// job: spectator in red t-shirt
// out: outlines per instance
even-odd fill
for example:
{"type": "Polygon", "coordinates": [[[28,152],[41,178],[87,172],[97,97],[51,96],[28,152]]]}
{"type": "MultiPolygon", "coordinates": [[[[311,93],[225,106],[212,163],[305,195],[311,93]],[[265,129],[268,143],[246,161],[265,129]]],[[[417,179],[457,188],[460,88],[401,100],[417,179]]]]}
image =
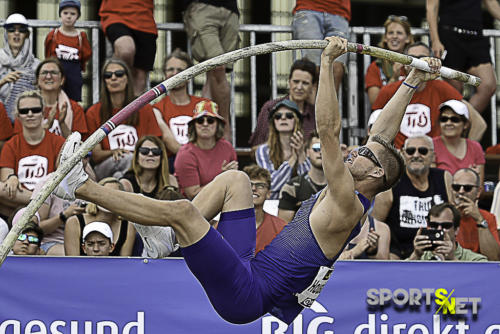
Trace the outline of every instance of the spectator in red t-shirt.
{"type": "Polygon", "coordinates": [[[31,193],[37,183],[48,174],[55,170],[55,166],[58,154],[64,142],[64,138],[49,132],[42,127],[43,115],[43,97],[36,91],[27,91],[20,95],[17,102],[16,115],[22,126],[22,132],[15,135],[5,144],[0,155],[0,214],[8,215],[15,207],[29,203],[31,193]]]}
{"type": "MultiPolygon", "coordinates": [[[[69,98],[63,89],[64,84],[67,79],[62,65],[57,58],[49,58],[42,61],[37,68],[35,72],[37,85],[44,100],[44,117],[43,126],[51,132],[66,138],[71,132],[76,131],[80,132],[85,139],[88,133],[87,124],[83,108],[75,101],[69,98]]],[[[15,133],[21,132],[22,127],[18,119],[16,120],[14,126],[15,133]]]]}
{"type": "Polygon", "coordinates": [[[483,185],[485,159],[483,150],[480,144],[476,141],[465,138],[465,134],[470,126],[468,109],[465,104],[460,101],[454,100],[448,100],[439,106],[440,113],[439,122],[441,131],[441,135],[433,138],[434,146],[436,167],[442,169],[449,171],[452,175],[458,170],[464,168],[472,168],[478,172],[480,176],[480,184],[483,185]]]}
{"type": "Polygon", "coordinates": [[[175,162],[175,170],[179,185],[182,191],[189,199],[193,199],[203,187],[211,181],[219,174],[227,170],[238,169],[238,165],[236,153],[231,143],[223,139],[225,122],[224,118],[218,114],[218,107],[216,103],[209,101],[201,101],[196,105],[193,118],[188,125],[188,130],[189,142],[181,147],[177,154],[175,162]]]}
{"type": "MultiPolygon", "coordinates": [[[[188,83],[185,82],[169,90],[168,95],[164,97],[161,101],[153,105],[153,110],[163,134],[162,138],[168,150],[169,156],[169,163],[172,172],[176,154],[181,146],[189,141],[188,136],[188,122],[192,119],[195,106],[198,102],[209,99],[193,96],[188,94],[188,83]]],[[[194,65],[191,59],[187,53],[177,48],[170,54],[165,59],[163,63],[163,71],[166,79],[168,79],[194,65]]]]}
{"type": "MultiPolygon", "coordinates": [[[[451,85],[441,80],[433,80],[422,83],[418,86],[406,110],[399,132],[394,141],[395,146],[398,148],[402,147],[406,138],[415,136],[424,135],[432,137],[436,136],[440,134],[439,120],[439,105],[444,102],[453,99],[464,102],[468,107],[471,125],[468,138],[479,141],[486,129],[486,123],[476,109],[466,101],[463,98],[451,85]]],[[[403,80],[384,86],[380,91],[375,102],[372,106],[372,110],[382,109],[403,82],[403,80]]],[[[424,43],[418,42],[410,45],[406,48],[405,53],[415,58],[430,57],[430,48],[424,43]]],[[[409,66],[406,70],[410,70],[409,66]]]]}
{"type": "Polygon", "coordinates": [[[80,0],[61,0],[59,7],[59,15],[61,19],[61,26],[50,31],[45,40],[45,58],[56,57],[62,63],[66,77],[64,83],[64,90],[70,99],[77,101],[81,101],[81,93],[83,82],[82,73],[85,69],[86,64],[92,55],[92,51],[86,33],[75,28],[75,24],[81,13],[81,7],[80,0]]]}
{"type": "Polygon", "coordinates": [[[496,217],[489,212],[478,207],[478,200],[480,192],[480,178],[478,173],[474,170],[470,168],[465,168],[457,171],[453,176],[452,187],[455,207],[460,211],[462,217],[460,223],[460,228],[456,239],[462,247],[484,255],[491,261],[496,261],[500,260],[500,239],[497,232],[497,228],[496,217]]]}
{"type": "Polygon", "coordinates": [[[13,134],[13,128],[10,120],[8,117],[4,104],[0,102],[0,153],[4,144],[13,134]]]}
{"type": "Polygon", "coordinates": [[[133,77],[132,83],[134,93],[139,96],[146,88],[147,72],[153,69],[156,52],[156,41],[158,33],[153,13],[154,11],[154,0],[103,0],[99,10],[99,15],[101,18],[101,26],[106,36],[112,44],[114,52],[114,57],[121,59],[125,62],[132,71],[133,77]]]}
{"type": "Polygon", "coordinates": [[[263,208],[264,207],[264,203],[270,196],[271,177],[269,171],[255,164],[244,167],[243,171],[249,176],[253,195],[253,200],[256,222],[256,243],[255,254],[264,249],[281,231],[287,223],[285,221],[278,217],[265,212],[263,208]]]}
{"type": "MultiPolygon", "coordinates": [[[[402,73],[402,64],[384,59],[378,58],[369,65],[365,77],[365,88],[367,92],[370,104],[374,103],[381,88],[387,84],[398,81],[402,73]]],[[[401,16],[389,15],[384,24],[385,31],[382,39],[379,45],[380,47],[394,52],[403,53],[406,46],[414,42],[410,24],[406,16],[401,16]]]]}
{"type": "MultiPolygon", "coordinates": [[[[92,159],[95,164],[95,171],[98,180],[111,176],[119,179],[129,169],[132,158],[132,153],[139,138],[145,135],[152,135],[160,137],[162,134],[155,117],[151,105],[147,104],[129,117],[125,123],[118,126],[100,143],[96,145],[92,151],[92,159]]],[[[100,101],[89,108],[86,113],[87,124],[90,134],[95,131],[105,122],[122,108],[134,100],[135,96],[132,89],[130,70],[124,62],[118,59],[110,59],[104,64],[101,76],[101,96],[100,101]]]]}

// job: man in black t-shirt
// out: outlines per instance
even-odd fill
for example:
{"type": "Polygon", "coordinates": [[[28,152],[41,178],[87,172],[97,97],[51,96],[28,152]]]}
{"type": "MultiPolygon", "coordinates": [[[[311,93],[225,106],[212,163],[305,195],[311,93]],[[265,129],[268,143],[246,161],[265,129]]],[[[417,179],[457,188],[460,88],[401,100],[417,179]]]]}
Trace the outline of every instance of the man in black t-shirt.
{"type": "Polygon", "coordinates": [[[427,136],[406,138],[402,152],[405,160],[406,169],[399,183],[391,189],[376,196],[372,215],[375,219],[386,223],[391,230],[390,259],[404,259],[410,256],[413,251],[413,241],[418,230],[427,226],[426,219],[429,210],[433,205],[447,202],[451,195],[451,174],[446,171],[430,167],[434,157],[433,143],[431,138],[427,136]]]}

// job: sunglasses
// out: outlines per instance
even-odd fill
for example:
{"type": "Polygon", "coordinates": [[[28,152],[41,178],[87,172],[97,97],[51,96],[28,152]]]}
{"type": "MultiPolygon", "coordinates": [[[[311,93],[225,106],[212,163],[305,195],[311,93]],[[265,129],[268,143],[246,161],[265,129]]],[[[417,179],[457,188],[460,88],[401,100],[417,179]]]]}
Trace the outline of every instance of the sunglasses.
{"type": "Polygon", "coordinates": [[[18,109],[18,113],[22,115],[27,115],[30,111],[34,114],[37,114],[42,112],[42,107],[33,107],[31,108],[20,108],[18,109]]]}
{"type": "Polygon", "coordinates": [[[154,157],[155,156],[159,156],[162,154],[162,150],[159,148],[154,148],[140,147],[138,150],[140,154],[145,155],[149,155],[149,153],[152,153],[154,157]]]}
{"type": "Polygon", "coordinates": [[[321,145],[320,143],[316,143],[314,144],[313,144],[311,148],[312,148],[313,151],[317,153],[321,151],[321,145]]]}
{"type": "Polygon", "coordinates": [[[209,125],[213,124],[215,122],[215,118],[211,117],[208,117],[204,116],[196,119],[196,123],[202,125],[205,123],[205,119],[209,125]]]}
{"type": "MultiPolygon", "coordinates": [[[[365,157],[372,161],[376,166],[381,168],[384,169],[379,161],[375,155],[368,147],[364,146],[361,146],[357,151],[358,155],[361,156],[365,157]]],[[[383,175],[383,180],[384,184],[387,184],[387,181],[385,173],[383,175]]]]}
{"type": "Polygon", "coordinates": [[[265,183],[251,182],[250,183],[252,188],[254,187],[259,190],[267,189],[268,187],[269,186],[265,183]]]}
{"type": "Polygon", "coordinates": [[[435,229],[437,229],[440,227],[443,229],[449,229],[453,227],[453,222],[434,222],[430,221],[429,223],[428,221],[428,227],[435,229]]]}
{"type": "Polygon", "coordinates": [[[6,28],[6,29],[8,33],[13,33],[17,31],[21,33],[26,33],[28,32],[28,28],[26,27],[10,27],[6,28]]]}
{"type": "Polygon", "coordinates": [[[479,186],[473,185],[456,184],[452,184],[452,189],[458,193],[463,186],[463,188],[465,192],[469,192],[474,188],[479,186]]]}
{"type": "Polygon", "coordinates": [[[50,70],[43,70],[45,71],[41,71],[40,74],[42,76],[48,76],[49,74],[53,76],[56,76],[60,74],[61,73],[60,71],[52,70],[48,71],[50,70]]]}
{"type": "Polygon", "coordinates": [[[408,21],[408,20],[407,16],[401,16],[393,15],[389,15],[387,18],[387,20],[391,20],[392,21],[396,20],[403,21],[408,21]]]}
{"type": "Polygon", "coordinates": [[[293,117],[293,112],[288,112],[284,113],[276,112],[274,115],[274,119],[276,120],[280,120],[284,114],[285,118],[286,116],[286,119],[293,119],[294,115],[293,117]]]}
{"type": "Polygon", "coordinates": [[[108,79],[112,78],[113,74],[118,78],[119,78],[123,77],[126,73],[125,70],[118,70],[113,72],[111,71],[105,71],[103,74],[104,79],[108,79]]]}
{"type": "Polygon", "coordinates": [[[462,119],[460,117],[456,116],[450,116],[452,117],[446,116],[440,116],[439,121],[443,123],[450,121],[453,123],[458,123],[462,122],[462,119]]]}
{"type": "Polygon", "coordinates": [[[18,236],[17,240],[22,242],[26,240],[28,240],[28,243],[31,244],[39,244],[40,240],[38,237],[26,234],[27,233],[23,233],[18,236]]]}
{"type": "Polygon", "coordinates": [[[414,155],[416,151],[417,153],[417,150],[419,154],[423,156],[427,155],[429,152],[429,148],[425,147],[417,147],[419,148],[413,147],[407,147],[406,149],[405,147],[405,152],[410,156],[414,155]]]}

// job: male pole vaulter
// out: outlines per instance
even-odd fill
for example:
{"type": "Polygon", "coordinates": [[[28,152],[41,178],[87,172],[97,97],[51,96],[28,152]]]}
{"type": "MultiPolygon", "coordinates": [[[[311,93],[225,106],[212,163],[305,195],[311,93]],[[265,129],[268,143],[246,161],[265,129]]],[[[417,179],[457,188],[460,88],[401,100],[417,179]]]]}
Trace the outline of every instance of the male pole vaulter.
{"type": "MultiPolygon", "coordinates": [[[[290,324],[303,308],[311,305],[330,276],[333,264],[346,244],[355,234],[372,198],[379,192],[389,189],[399,178],[404,169],[404,163],[398,152],[390,144],[398,131],[406,108],[417,86],[424,81],[436,78],[441,62],[436,59],[427,59],[433,74],[413,69],[394,96],[385,107],[372,129],[373,137],[344,163],[339,142],[341,119],[334,87],[333,61],[347,51],[347,40],[331,36],[321,58],[320,79],[316,107],[316,121],[321,143],[323,166],[328,184],[324,189],[303,203],[295,217],[265,249],[254,256],[255,240],[255,220],[251,189],[248,177],[241,171],[227,171],[219,175],[190,202],[186,200],[172,201],[159,201],[136,194],[118,191],[101,186],[89,180],[80,161],[55,190],[58,196],[70,199],[77,197],[96,203],[129,220],[145,225],[170,226],[174,229],[188,267],[200,282],[215,309],[222,318],[233,323],[247,323],[269,313],[290,324]],[[217,231],[208,223],[218,212],[222,212],[217,231]]],[[[79,146],[80,136],[76,132],[68,138],[62,152],[61,161],[67,160],[79,146]]]]}

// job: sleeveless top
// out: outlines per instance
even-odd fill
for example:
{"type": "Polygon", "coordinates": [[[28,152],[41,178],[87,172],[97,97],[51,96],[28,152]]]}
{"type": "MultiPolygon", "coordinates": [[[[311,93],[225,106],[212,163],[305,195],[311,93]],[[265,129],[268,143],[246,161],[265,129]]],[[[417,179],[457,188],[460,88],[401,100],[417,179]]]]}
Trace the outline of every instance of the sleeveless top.
{"type": "Polygon", "coordinates": [[[402,175],[400,182],[391,190],[393,195],[393,202],[385,222],[390,228],[391,234],[390,251],[404,259],[411,255],[413,251],[413,240],[419,228],[427,226],[426,219],[429,209],[434,205],[449,201],[446,190],[444,174],[446,171],[435,168],[430,168],[429,172],[428,181],[429,185],[427,190],[423,191],[417,190],[411,182],[406,172],[402,175]]]}
{"type": "MultiPolygon", "coordinates": [[[[128,232],[128,221],[122,219],[121,223],[119,236],[115,245],[115,247],[113,251],[108,255],[110,256],[120,256],[120,252],[126,240],[128,232]]],[[[78,214],[77,217],[80,224],[80,232],[81,230],[80,239],[80,244],[83,244],[83,230],[86,224],[84,218],[82,214],[78,214]]],[[[81,248],[80,251],[80,255],[82,256],[86,256],[86,255],[81,248]]]]}
{"type": "Polygon", "coordinates": [[[122,179],[127,179],[132,185],[134,194],[135,193],[139,193],[151,198],[155,198],[156,195],[158,190],[158,183],[155,187],[152,192],[146,192],[141,190],[140,186],[137,181],[135,175],[133,171],[128,171],[123,175],[122,179]]]}
{"type": "MultiPolygon", "coordinates": [[[[326,258],[311,230],[309,219],[312,209],[319,196],[320,191],[304,202],[293,219],[276,237],[266,248],[257,254],[251,263],[252,269],[260,274],[265,282],[266,294],[269,294],[273,305],[267,305],[269,314],[270,313],[289,324],[304,308],[299,304],[295,294],[304,290],[313,280],[321,266],[331,267],[340,254],[341,250],[333,259],[326,258]]],[[[370,200],[357,192],[356,193],[363,206],[365,214],[370,206],[370,200]]],[[[359,233],[360,229],[359,221],[345,242],[346,243],[359,233]]],[[[340,249],[344,249],[345,243],[340,249]]]]}

